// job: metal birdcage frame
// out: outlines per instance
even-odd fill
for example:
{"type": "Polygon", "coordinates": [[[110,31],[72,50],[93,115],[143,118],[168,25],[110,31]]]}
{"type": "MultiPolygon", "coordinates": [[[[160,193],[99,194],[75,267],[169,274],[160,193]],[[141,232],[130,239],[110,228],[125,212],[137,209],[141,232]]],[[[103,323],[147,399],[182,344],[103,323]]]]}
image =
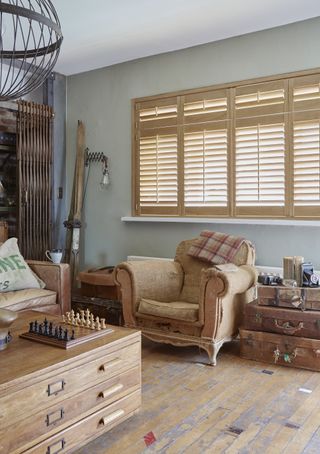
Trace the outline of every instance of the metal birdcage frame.
{"type": "Polygon", "coordinates": [[[59,55],[61,45],[63,38],[59,19],[55,9],[50,0],[8,0],[4,2],[0,0],[0,101],[20,98],[39,87],[51,73],[59,55]]]}

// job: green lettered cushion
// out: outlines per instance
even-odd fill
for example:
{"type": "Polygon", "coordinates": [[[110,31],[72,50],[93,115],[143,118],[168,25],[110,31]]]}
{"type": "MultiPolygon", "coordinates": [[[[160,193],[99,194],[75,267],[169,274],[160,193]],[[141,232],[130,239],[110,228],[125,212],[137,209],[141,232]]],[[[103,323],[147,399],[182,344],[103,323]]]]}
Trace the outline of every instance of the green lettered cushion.
{"type": "Polygon", "coordinates": [[[17,238],[10,238],[0,246],[0,292],[5,292],[33,288],[40,288],[40,284],[36,278],[20,253],[17,243],[17,238]]]}

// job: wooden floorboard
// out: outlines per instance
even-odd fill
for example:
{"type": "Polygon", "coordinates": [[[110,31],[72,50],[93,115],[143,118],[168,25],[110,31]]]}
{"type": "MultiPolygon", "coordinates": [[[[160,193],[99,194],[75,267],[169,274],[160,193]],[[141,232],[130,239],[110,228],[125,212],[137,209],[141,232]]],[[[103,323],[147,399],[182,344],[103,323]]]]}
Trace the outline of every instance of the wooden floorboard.
{"type": "Polygon", "coordinates": [[[78,454],[142,454],[154,453],[177,454],[301,454],[320,454],[320,373],[255,362],[239,358],[239,342],[227,343],[219,353],[217,367],[208,366],[206,354],[195,347],[181,348],[144,341],[142,355],[142,408],[140,413],[77,451],[78,454]],[[151,431],[157,440],[147,448],[143,437],[151,431]],[[311,393],[301,391],[300,388],[309,389],[311,393]]]}

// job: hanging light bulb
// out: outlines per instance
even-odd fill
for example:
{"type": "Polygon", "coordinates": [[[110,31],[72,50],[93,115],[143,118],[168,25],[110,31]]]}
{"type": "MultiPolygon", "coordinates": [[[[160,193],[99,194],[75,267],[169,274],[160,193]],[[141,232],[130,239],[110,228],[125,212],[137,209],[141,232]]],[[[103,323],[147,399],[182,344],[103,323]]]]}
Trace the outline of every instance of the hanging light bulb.
{"type": "Polygon", "coordinates": [[[108,158],[106,157],[104,157],[103,162],[103,167],[102,178],[100,182],[100,188],[103,190],[107,189],[110,184],[110,178],[108,166],[108,158]]]}

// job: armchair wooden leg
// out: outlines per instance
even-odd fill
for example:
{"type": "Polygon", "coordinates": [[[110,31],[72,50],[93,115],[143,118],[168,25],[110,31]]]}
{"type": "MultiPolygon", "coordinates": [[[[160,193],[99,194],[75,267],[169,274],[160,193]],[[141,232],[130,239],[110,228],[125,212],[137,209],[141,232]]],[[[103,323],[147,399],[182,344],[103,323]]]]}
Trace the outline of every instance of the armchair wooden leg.
{"type": "Polygon", "coordinates": [[[209,365],[214,366],[216,366],[217,360],[217,355],[224,342],[230,341],[233,338],[231,337],[227,337],[229,338],[225,338],[217,342],[211,343],[213,344],[208,344],[204,347],[207,352],[209,359],[209,365]]]}
{"type": "Polygon", "coordinates": [[[217,348],[215,344],[210,344],[206,349],[209,359],[209,365],[214,366],[216,366],[216,359],[218,352],[219,349],[217,348]]]}

